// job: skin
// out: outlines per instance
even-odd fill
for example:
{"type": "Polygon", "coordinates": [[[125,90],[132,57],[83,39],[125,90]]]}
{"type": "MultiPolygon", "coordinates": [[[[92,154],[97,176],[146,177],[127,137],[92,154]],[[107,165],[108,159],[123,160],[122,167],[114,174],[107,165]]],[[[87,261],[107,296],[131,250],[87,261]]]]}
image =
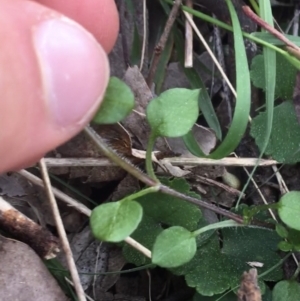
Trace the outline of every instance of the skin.
{"type": "MultiPolygon", "coordinates": [[[[89,121],[97,108],[93,106],[91,111],[84,113],[80,122],[76,122],[67,126],[56,125],[52,118],[43,93],[43,79],[32,41],[32,31],[43,19],[52,18],[61,18],[62,14],[81,24],[87,30],[92,33],[102,47],[97,60],[103,62],[102,76],[99,82],[100,96],[104,94],[109,76],[109,68],[106,54],[111,50],[116,40],[119,26],[117,11],[113,0],[52,0],[48,0],[32,2],[24,0],[0,0],[0,40],[3,41],[0,51],[0,64],[1,68],[0,77],[1,96],[0,105],[1,116],[0,121],[0,173],[25,167],[37,161],[47,152],[68,140],[79,132],[89,121]]],[[[84,73],[81,80],[85,79],[84,73]]],[[[101,101],[98,99],[96,105],[101,101]]]]}

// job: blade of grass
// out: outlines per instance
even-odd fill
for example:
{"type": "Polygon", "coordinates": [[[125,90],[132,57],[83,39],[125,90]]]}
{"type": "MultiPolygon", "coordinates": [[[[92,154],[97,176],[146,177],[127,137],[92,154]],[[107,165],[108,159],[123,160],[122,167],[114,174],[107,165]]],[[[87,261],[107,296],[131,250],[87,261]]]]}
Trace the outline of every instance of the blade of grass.
{"type": "MultiPolygon", "coordinates": [[[[274,103],[275,93],[276,71],[276,52],[270,48],[264,47],[263,51],[265,70],[265,81],[266,85],[265,89],[266,99],[266,110],[267,114],[266,127],[266,132],[265,143],[261,150],[258,160],[260,160],[264,153],[269,142],[270,137],[272,129],[273,119],[274,103]]],[[[271,6],[269,1],[259,0],[259,5],[261,17],[265,21],[273,27],[273,18],[271,6]]],[[[242,190],[242,193],[244,193],[250,182],[257,168],[258,164],[256,164],[249,176],[247,181],[242,190]]],[[[235,207],[238,208],[241,198],[240,196],[235,207]]]]}
{"type": "MultiPolygon", "coordinates": [[[[236,106],[231,126],[224,140],[219,147],[208,156],[209,158],[218,159],[222,158],[230,154],[236,148],[245,132],[248,122],[248,118],[250,111],[251,96],[250,77],[246,53],[242,35],[242,33],[238,18],[234,8],[230,0],[226,0],[232,20],[234,32],[234,42],[236,66],[236,71],[237,79],[236,77],[237,91],[236,106]]],[[[197,143],[192,135],[190,133],[182,138],[189,150],[195,154],[197,150],[195,147],[197,143]]],[[[203,152],[196,154],[198,156],[203,156],[203,152]]]]}

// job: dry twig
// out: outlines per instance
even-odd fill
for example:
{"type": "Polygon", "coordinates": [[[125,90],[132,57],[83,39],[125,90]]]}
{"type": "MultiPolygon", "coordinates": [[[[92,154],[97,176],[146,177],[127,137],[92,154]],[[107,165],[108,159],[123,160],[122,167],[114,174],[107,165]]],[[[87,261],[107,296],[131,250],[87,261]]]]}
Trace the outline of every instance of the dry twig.
{"type": "MultiPolygon", "coordinates": [[[[185,59],[184,64],[185,68],[189,68],[193,67],[193,30],[190,24],[186,19],[185,22],[185,59]]],[[[193,8],[193,0],[186,0],[186,6],[190,8],[193,8]]],[[[191,16],[193,15],[189,14],[191,18],[193,17],[191,16]]]]}
{"type": "Polygon", "coordinates": [[[181,4],[182,0],[175,0],[173,6],[171,10],[162,35],[158,43],[155,48],[155,52],[154,56],[148,76],[146,82],[150,89],[152,88],[152,85],[159,61],[160,58],[163,50],[164,49],[168,39],[170,32],[175,20],[181,4]]]}
{"type": "Polygon", "coordinates": [[[68,265],[69,270],[73,280],[76,293],[79,301],[86,301],[85,293],[81,284],[79,276],[74,259],[72,253],[66,233],[64,227],[59,211],[52,189],[50,180],[45,162],[42,157],[39,163],[44,183],[47,196],[53,213],[56,226],[62,245],[62,247],[65,253],[68,265]]]}

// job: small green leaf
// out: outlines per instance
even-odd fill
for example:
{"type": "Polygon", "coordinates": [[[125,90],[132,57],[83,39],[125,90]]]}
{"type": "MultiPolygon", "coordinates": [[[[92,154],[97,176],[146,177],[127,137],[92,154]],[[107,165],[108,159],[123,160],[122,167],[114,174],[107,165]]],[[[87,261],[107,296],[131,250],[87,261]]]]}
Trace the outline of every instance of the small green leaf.
{"type": "Polygon", "coordinates": [[[174,226],[165,230],[159,234],[154,244],[152,252],[152,263],[159,265],[159,266],[168,268],[177,267],[186,263],[190,261],[194,256],[196,252],[196,240],[191,233],[187,229],[178,226],[174,226]]]}
{"type": "Polygon", "coordinates": [[[192,90],[181,88],[175,88],[166,91],[156,98],[152,100],[148,106],[146,111],[147,119],[152,129],[156,136],[177,137],[182,136],[188,132],[196,121],[198,116],[198,100],[199,90],[192,90]]]}
{"type": "MultiPolygon", "coordinates": [[[[274,108],[274,117],[271,136],[268,145],[264,154],[270,155],[279,162],[289,163],[292,164],[300,161],[300,154],[299,150],[300,140],[300,129],[292,102],[287,101],[274,108]]],[[[261,151],[265,143],[266,123],[265,121],[267,117],[265,111],[253,119],[250,135],[255,139],[255,141],[261,151]]]]}
{"type": "Polygon", "coordinates": [[[98,239],[104,241],[115,242],[119,242],[123,240],[127,237],[136,229],[140,222],[142,218],[143,212],[141,205],[135,201],[124,199],[125,200],[100,205],[93,210],[90,219],[90,224],[93,235],[98,239]]]}
{"type": "Polygon", "coordinates": [[[278,282],[275,286],[273,290],[273,301],[299,301],[300,291],[300,284],[295,281],[290,281],[285,280],[278,282]]]}
{"type": "Polygon", "coordinates": [[[282,238],[287,238],[289,233],[288,232],[286,228],[280,224],[276,224],[276,231],[278,235],[282,238]]]}
{"type": "Polygon", "coordinates": [[[102,103],[100,107],[93,120],[95,123],[102,124],[111,124],[116,123],[122,120],[131,112],[134,107],[134,96],[131,90],[124,82],[119,79],[115,77],[111,77],[102,103]]]}
{"type": "Polygon", "coordinates": [[[293,248],[293,246],[289,243],[285,241],[281,241],[280,243],[279,241],[278,248],[278,249],[282,251],[287,252],[291,251],[293,248]]]}
{"type": "Polygon", "coordinates": [[[278,213],[282,221],[291,228],[293,229],[300,230],[300,218],[299,220],[300,212],[300,192],[298,191],[292,191],[288,193],[281,197],[279,204],[278,213]]]}

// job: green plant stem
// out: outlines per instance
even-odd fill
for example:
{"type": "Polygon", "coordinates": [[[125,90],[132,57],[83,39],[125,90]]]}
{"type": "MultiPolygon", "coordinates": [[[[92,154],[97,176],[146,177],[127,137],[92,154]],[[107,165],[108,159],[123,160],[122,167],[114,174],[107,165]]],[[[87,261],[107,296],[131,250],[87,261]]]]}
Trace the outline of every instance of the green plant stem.
{"type": "MultiPolygon", "coordinates": [[[[149,186],[153,186],[161,192],[187,201],[196,205],[200,207],[208,209],[216,213],[226,217],[235,221],[241,224],[243,223],[243,217],[230,211],[226,210],[204,201],[184,194],[176,191],[155,181],[149,177],[136,167],[132,165],[117,155],[117,153],[106,145],[103,139],[88,125],[84,130],[84,131],[90,138],[95,144],[102,153],[122,168],[135,177],[144,183],[149,186]]],[[[273,229],[274,225],[264,222],[256,220],[252,220],[250,224],[273,229]]]]}
{"type": "Polygon", "coordinates": [[[276,264],[272,267],[266,271],[258,275],[258,278],[261,278],[265,276],[271,272],[275,269],[281,266],[287,259],[291,254],[292,256],[292,253],[289,253],[276,264]]]}
{"type": "Polygon", "coordinates": [[[222,228],[233,227],[242,227],[246,226],[246,225],[238,223],[232,220],[227,220],[223,221],[208,225],[197,230],[193,232],[192,233],[194,237],[196,237],[201,234],[210,230],[218,229],[222,228]]]}
{"type": "Polygon", "coordinates": [[[151,178],[158,182],[160,182],[159,181],[156,176],[154,172],[152,161],[152,150],[153,150],[156,137],[152,131],[151,133],[148,142],[147,146],[146,155],[146,169],[147,173],[150,177],[151,178]]]}
{"type": "Polygon", "coordinates": [[[140,191],[137,192],[128,196],[124,199],[122,200],[134,200],[147,194],[159,191],[160,187],[161,186],[157,185],[155,186],[149,187],[140,191]]]}

